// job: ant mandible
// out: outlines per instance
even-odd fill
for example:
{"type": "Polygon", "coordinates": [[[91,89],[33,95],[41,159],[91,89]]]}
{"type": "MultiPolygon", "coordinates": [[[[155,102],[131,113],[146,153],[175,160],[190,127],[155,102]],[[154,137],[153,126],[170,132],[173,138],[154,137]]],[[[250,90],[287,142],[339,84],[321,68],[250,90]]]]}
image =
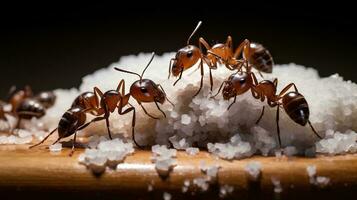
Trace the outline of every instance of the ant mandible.
{"type": "MultiPolygon", "coordinates": [[[[281,143],[279,121],[279,111],[280,107],[283,107],[285,111],[292,120],[299,125],[304,126],[308,123],[311,128],[313,132],[317,137],[321,139],[321,137],[316,131],[312,125],[309,119],[309,109],[308,104],[304,96],[298,92],[298,90],[295,84],[291,83],[284,87],[278,95],[276,94],[278,81],[276,78],[273,82],[269,80],[264,80],[258,83],[254,73],[250,72],[244,72],[240,71],[229,76],[228,80],[224,81],[215,96],[219,93],[224,85],[222,93],[224,99],[227,100],[234,97],[234,99],[227,109],[228,111],[236,101],[236,97],[246,92],[250,89],[254,98],[259,99],[263,102],[267,99],[267,104],[271,107],[277,107],[276,118],[276,122],[279,145],[281,148],[281,143]],[[294,91],[287,92],[293,86],[294,91]]],[[[262,117],[264,113],[265,106],[263,106],[262,111],[256,123],[257,125],[262,117]]]]}

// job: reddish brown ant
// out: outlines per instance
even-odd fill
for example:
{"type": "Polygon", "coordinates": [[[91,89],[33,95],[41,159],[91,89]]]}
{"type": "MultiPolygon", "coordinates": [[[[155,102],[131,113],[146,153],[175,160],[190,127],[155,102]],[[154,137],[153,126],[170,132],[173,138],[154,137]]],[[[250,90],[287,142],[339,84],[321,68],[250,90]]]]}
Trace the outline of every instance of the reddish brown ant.
{"type": "Polygon", "coordinates": [[[19,127],[22,119],[31,119],[32,117],[39,118],[45,115],[46,109],[51,107],[55,103],[56,97],[54,93],[50,91],[42,92],[34,96],[32,90],[30,86],[25,86],[24,89],[19,90],[14,86],[10,88],[8,99],[9,104],[11,104],[12,108],[11,113],[18,119],[17,124],[15,128],[19,127]]]}
{"type": "Polygon", "coordinates": [[[272,63],[272,59],[269,51],[263,51],[261,44],[258,49],[256,43],[251,43],[246,39],[239,45],[234,52],[233,49],[232,37],[228,36],[225,44],[216,44],[211,47],[201,36],[199,39],[199,47],[190,44],[190,40],[202,23],[200,20],[198,24],[187,40],[187,46],[178,50],[174,58],[170,59],[169,70],[169,78],[171,73],[176,77],[180,77],[175,81],[174,85],[180,80],[184,71],[190,68],[200,60],[200,64],[199,65],[201,73],[200,89],[195,93],[194,97],[199,93],[203,85],[203,75],[204,77],[203,61],[209,66],[210,82],[210,86],[211,92],[213,87],[213,79],[211,70],[217,68],[217,63],[222,63],[230,70],[241,70],[244,65],[247,69],[247,71],[251,71],[247,61],[252,62],[252,66],[256,68],[261,76],[260,71],[268,72],[271,71],[272,63]],[[202,45],[207,49],[207,56],[203,52],[202,45]],[[243,52],[243,59],[238,59],[238,58],[243,52]],[[268,59],[266,55],[270,56],[268,59]]]}
{"type": "MultiPolygon", "coordinates": [[[[114,112],[117,107],[118,109],[118,113],[122,115],[134,110],[133,119],[135,119],[135,111],[133,107],[131,107],[122,112],[123,107],[128,104],[128,98],[123,97],[124,87],[124,80],[121,80],[116,90],[110,90],[104,93],[102,93],[98,87],[94,87],[94,92],[87,92],[83,93],[76,98],[72,104],[71,108],[64,114],[59,122],[58,127],[52,131],[40,142],[30,147],[32,148],[41,144],[51,135],[58,129],[58,139],[52,144],[56,143],[62,139],[74,134],[74,138],[72,144],[72,149],[70,155],[72,155],[74,151],[74,146],[76,142],[76,137],[77,131],[81,130],[85,128],[92,123],[97,121],[106,120],[106,124],[108,133],[110,139],[112,139],[109,124],[109,119],[110,113],[114,112]],[[90,121],[86,123],[86,112],[96,116],[95,118],[90,121]]],[[[133,130],[133,139],[136,144],[134,136],[134,128],[133,130]]]]}
{"type": "MultiPolygon", "coordinates": [[[[321,139],[321,137],[316,131],[313,127],[309,119],[309,109],[308,104],[306,100],[303,95],[299,93],[297,88],[293,82],[284,87],[281,92],[277,95],[276,93],[278,81],[276,78],[273,82],[268,80],[264,80],[258,83],[254,73],[250,72],[245,72],[241,71],[233,74],[229,76],[228,80],[224,81],[221,85],[216,95],[215,96],[219,93],[224,85],[222,93],[224,99],[227,100],[234,97],[234,99],[227,109],[230,109],[232,105],[236,102],[236,97],[246,92],[250,89],[254,98],[259,99],[263,102],[266,98],[269,106],[272,107],[277,107],[276,118],[277,131],[279,143],[280,148],[281,146],[280,132],[279,123],[279,108],[282,106],[288,115],[294,122],[304,126],[308,123],[312,130],[315,135],[321,139]],[[287,92],[293,86],[294,91],[287,92]]],[[[260,116],[256,122],[258,124],[264,113],[264,105],[260,116]]]]}
{"type": "Polygon", "coordinates": [[[96,87],[94,88],[94,92],[86,92],[78,96],[74,101],[71,108],[64,114],[59,122],[58,127],[52,131],[40,142],[30,147],[30,149],[41,144],[46,140],[58,129],[58,139],[53,144],[64,138],[74,134],[74,139],[73,139],[71,155],[73,154],[77,131],[82,130],[92,123],[97,121],[106,120],[106,123],[109,137],[112,139],[109,127],[109,116],[117,107],[119,115],[123,115],[133,110],[132,125],[132,138],[135,144],[139,147],[142,147],[135,141],[135,108],[128,102],[130,97],[133,96],[143,108],[146,114],[153,117],[147,113],[145,109],[141,104],[141,102],[154,102],[160,111],[166,116],[164,112],[159,107],[157,103],[158,102],[162,104],[167,98],[165,93],[160,85],[157,85],[152,81],[148,79],[142,79],[143,74],[150,64],[154,57],[154,52],[150,61],[143,71],[141,76],[133,72],[126,71],[115,67],[116,70],[137,75],[141,78],[132,84],[129,94],[123,95],[125,92],[125,81],[121,80],[116,90],[110,90],[104,93],[103,93],[96,87]],[[86,112],[98,116],[85,124],[86,119],[86,112]],[[123,111],[121,110],[127,105],[131,106],[123,111]]]}
{"type": "Polygon", "coordinates": [[[131,74],[136,75],[140,78],[131,85],[129,94],[126,94],[125,97],[129,99],[131,95],[132,96],[142,108],[145,113],[146,114],[152,118],[157,119],[159,117],[155,117],[148,113],[147,111],[142,104],[143,103],[155,103],[155,104],[158,109],[163,115],[165,118],[166,116],[165,112],[163,112],[158,103],[163,104],[166,100],[173,106],[175,105],[168,99],[164,90],[160,84],[156,84],[156,83],[149,79],[143,79],[143,77],[144,73],[150,64],[153,59],[155,54],[153,53],[150,61],[146,67],[144,69],[141,75],[137,74],[137,73],[125,70],[115,67],[115,70],[131,74]]]}

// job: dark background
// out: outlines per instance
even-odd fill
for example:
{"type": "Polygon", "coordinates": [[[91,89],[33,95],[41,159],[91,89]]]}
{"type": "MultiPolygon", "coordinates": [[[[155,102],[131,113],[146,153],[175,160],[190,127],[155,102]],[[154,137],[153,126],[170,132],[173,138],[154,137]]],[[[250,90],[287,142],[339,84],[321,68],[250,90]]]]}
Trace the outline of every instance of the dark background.
{"type": "Polygon", "coordinates": [[[298,2],[288,5],[255,2],[251,3],[239,2],[235,5],[225,2],[205,3],[193,5],[191,1],[173,1],[158,8],[159,4],[150,2],[144,5],[140,3],[128,5],[118,3],[114,4],[99,3],[93,4],[40,3],[5,5],[0,6],[0,66],[1,70],[0,83],[0,94],[3,98],[11,85],[22,86],[29,83],[36,90],[46,90],[58,88],[68,88],[79,85],[83,76],[117,61],[123,55],[154,51],[159,54],[169,51],[175,51],[185,45],[186,39],[199,20],[204,22],[193,41],[197,41],[198,36],[203,36],[208,42],[225,41],[228,34],[232,35],[235,45],[244,38],[263,43],[273,55],[276,63],[286,63],[293,62],[304,65],[317,68],[323,77],[337,72],[347,79],[357,81],[357,74],[355,70],[357,34],[354,6],[339,2],[335,4],[324,4],[311,5],[310,3],[298,2]]]}

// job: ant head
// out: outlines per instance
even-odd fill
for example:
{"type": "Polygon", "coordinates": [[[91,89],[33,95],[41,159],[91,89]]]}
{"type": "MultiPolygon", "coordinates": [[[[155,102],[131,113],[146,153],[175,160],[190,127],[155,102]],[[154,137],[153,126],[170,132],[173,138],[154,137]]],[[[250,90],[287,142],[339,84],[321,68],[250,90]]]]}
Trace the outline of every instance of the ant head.
{"type": "Polygon", "coordinates": [[[176,54],[174,61],[172,65],[172,72],[173,76],[177,76],[184,70],[191,67],[195,64],[197,63],[197,62],[201,57],[201,53],[199,49],[195,46],[191,45],[187,45],[186,47],[179,49],[177,53],[176,54]]]}
{"type": "Polygon", "coordinates": [[[174,59],[172,60],[174,61],[172,65],[172,72],[173,76],[178,76],[182,71],[191,67],[201,58],[201,51],[196,46],[190,45],[190,40],[195,33],[201,25],[203,21],[199,21],[196,27],[189,37],[187,41],[187,46],[184,47],[178,50],[174,59]]]}
{"type": "Polygon", "coordinates": [[[142,79],[141,81],[137,81],[133,83],[130,89],[130,94],[139,102],[157,102],[161,104],[165,103],[166,96],[164,92],[151,80],[147,79],[142,79]]]}
{"type": "Polygon", "coordinates": [[[237,95],[243,94],[244,93],[252,87],[253,83],[252,79],[249,73],[245,72],[239,72],[231,75],[225,83],[225,85],[222,92],[223,94],[224,99],[229,99],[237,95]]]}
{"type": "Polygon", "coordinates": [[[108,111],[110,112],[114,112],[115,108],[116,110],[117,105],[120,100],[120,95],[118,91],[114,90],[109,90],[103,94],[103,98],[101,98],[101,102],[100,103],[102,108],[107,107],[108,111]]]}
{"type": "Polygon", "coordinates": [[[41,92],[38,94],[37,94],[35,98],[45,106],[45,108],[49,108],[53,106],[56,100],[56,96],[53,92],[49,91],[44,91],[46,92],[41,92]]]}

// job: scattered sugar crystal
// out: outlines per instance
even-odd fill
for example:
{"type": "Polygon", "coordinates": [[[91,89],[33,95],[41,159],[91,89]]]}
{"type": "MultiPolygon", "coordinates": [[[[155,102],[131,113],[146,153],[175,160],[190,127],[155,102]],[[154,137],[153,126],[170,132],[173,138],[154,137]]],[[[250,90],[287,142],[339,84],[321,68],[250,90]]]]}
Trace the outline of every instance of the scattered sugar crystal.
{"type": "Polygon", "coordinates": [[[257,180],[261,173],[261,164],[260,162],[252,161],[253,162],[249,162],[245,167],[246,172],[248,173],[253,180],[257,180]]]}
{"type": "Polygon", "coordinates": [[[285,147],[283,151],[285,153],[283,154],[289,157],[297,154],[298,152],[296,148],[297,147],[291,146],[287,146],[289,147],[285,147]]]}
{"type": "Polygon", "coordinates": [[[329,184],[330,180],[330,178],[322,176],[317,176],[316,179],[316,185],[320,187],[325,187],[329,184]]]}
{"type": "Polygon", "coordinates": [[[163,199],[166,200],[171,200],[172,197],[170,193],[166,192],[164,192],[163,195],[163,199]]]}
{"type": "Polygon", "coordinates": [[[154,189],[152,184],[149,184],[147,190],[150,192],[154,190],[152,189],[154,189]]]}
{"type": "Polygon", "coordinates": [[[220,191],[219,195],[221,198],[225,198],[226,196],[230,194],[234,191],[234,187],[226,184],[220,187],[220,191]]]}
{"type": "Polygon", "coordinates": [[[191,117],[189,115],[185,114],[184,113],[181,117],[181,123],[185,125],[187,125],[191,123],[191,117]]]}
{"type": "Polygon", "coordinates": [[[206,177],[201,177],[193,179],[193,185],[197,186],[200,190],[201,191],[203,192],[208,190],[209,186],[209,184],[210,180],[206,177]]]}
{"type": "Polygon", "coordinates": [[[192,156],[198,154],[199,152],[199,148],[188,147],[190,148],[186,148],[186,152],[187,154],[192,156]]]}
{"type": "Polygon", "coordinates": [[[57,143],[49,146],[49,150],[52,152],[58,152],[62,150],[62,144],[61,143],[57,143]]]}
{"type": "Polygon", "coordinates": [[[155,167],[159,174],[164,175],[168,175],[169,171],[175,166],[177,165],[177,160],[175,159],[177,152],[177,150],[175,149],[169,149],[164,145],[153,145],[152,148],[153,155],[152,160],[155,164],[155,167]]]}
{"type": "Polygon", "coordinates": [[[281,185],[280,180],[274,177],[272,177],[271,180],[274,186],[274,192],[277,193],[281,193],[283,190],[281,185]]]}
{"type": "Polygon", "coordinates": [[[309,165],[309,167],[308,165],[306,169],[307,171],[308,175],[311,179],[311,177],[315,177],[316,175],[316,166],[314,165],[309,165]]]}
{"type": "Polygon", "coordinates": [[[357,133],[349,130],[344,133],[336,132],[333,134],[329,134],[333,136],[332,137],[323,139],[316,143],[316,151],[319,153],[329,154],[332,155],[349,153],[353,153],[357,152],[357,142],[356,144],[357,137],[357,133]]]}

